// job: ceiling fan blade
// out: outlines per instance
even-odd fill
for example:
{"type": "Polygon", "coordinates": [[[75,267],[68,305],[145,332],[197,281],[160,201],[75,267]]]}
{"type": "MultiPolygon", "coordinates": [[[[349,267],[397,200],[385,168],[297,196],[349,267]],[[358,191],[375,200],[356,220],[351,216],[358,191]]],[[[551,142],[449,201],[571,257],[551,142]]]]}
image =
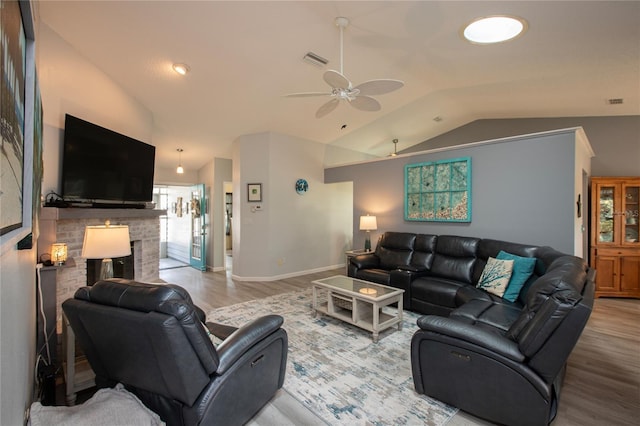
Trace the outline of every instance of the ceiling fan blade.
{"type": "Polygon", "coordinates": [[[338,88],[347,89],[351,88],[351,82],[342,74],[333,70],[329,70],[324,73],[323,78],[327,84],[328,84],[333,88],[338,88]]]}
{"type": "Polygon", "coordinates": [[[338,98],[334,98],[329,101],[323,105],[317,110],[316,114],[316,118],[321,118],[331,112],[338,106],[339,102],[338,98]]]}
{"type": "Polygon", "coordinates": [[[371,80],[363,83],[359,85],[354,88],[359,90],[360,94],[368,96],[385,94],[399,89],[404,86],[404,82],[399,80],[389,79],[379,79],[375,80],[371,80]]]}
{"type": "Polygon", "coordinates": [[[350,104],[357,109],[365,111],[380,111],[381,107],[380,103],[375,99],[371,97],[367,96],[359,96],[354,99],[350,101],[350,104]]]}
{"type": "Polygon", "coordinates": [[[330,92],[303,92],[301,93],[295,93],[283,95],[285,97],[304,97],[323,96],[330,96],[333,94],[330,92]]]}

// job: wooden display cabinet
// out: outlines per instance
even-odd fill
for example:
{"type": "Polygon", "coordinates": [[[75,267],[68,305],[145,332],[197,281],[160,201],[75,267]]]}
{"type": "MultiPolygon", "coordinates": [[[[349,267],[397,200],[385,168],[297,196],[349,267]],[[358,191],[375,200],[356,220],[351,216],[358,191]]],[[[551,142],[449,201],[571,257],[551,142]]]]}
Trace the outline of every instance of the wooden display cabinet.
{"type": "Polygon", "coordinates": [[[640,297],[640,244],[639,240],[640,222],[640,177],[593,177],[591,183],[591,266],[596,269],[596,297],[604,296],[619,297],[640,297]]]}

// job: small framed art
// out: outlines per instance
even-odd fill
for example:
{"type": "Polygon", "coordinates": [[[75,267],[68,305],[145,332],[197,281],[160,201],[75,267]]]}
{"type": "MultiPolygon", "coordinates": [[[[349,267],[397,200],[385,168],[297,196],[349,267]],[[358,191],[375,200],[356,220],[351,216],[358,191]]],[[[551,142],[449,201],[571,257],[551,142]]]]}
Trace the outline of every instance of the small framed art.
{"type": "Polygon", "coordinates": [[[262,200],[261,183],[249,183],[248,185],[247,183],[248,193],[248,202],[261,202],[262,200]]]}

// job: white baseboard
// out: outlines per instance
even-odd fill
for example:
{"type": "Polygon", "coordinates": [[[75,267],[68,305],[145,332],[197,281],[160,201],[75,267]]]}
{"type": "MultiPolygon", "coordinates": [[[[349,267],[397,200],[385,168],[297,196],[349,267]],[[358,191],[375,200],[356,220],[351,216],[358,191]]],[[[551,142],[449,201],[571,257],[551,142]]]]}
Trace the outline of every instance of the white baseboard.
{"type": "Polygon", "coordinates": [[[235,280],[242,281],[273,281],[285,279],[314,273],[322,272],[330,270],[342,268],[344,271],[345,265],[343,262],[342,264],[332,265],[324,267],[316,268],[308,270],[294,272],[275,276],[261,277],[244,277],[233,274],[231,278],[235,280]]]}

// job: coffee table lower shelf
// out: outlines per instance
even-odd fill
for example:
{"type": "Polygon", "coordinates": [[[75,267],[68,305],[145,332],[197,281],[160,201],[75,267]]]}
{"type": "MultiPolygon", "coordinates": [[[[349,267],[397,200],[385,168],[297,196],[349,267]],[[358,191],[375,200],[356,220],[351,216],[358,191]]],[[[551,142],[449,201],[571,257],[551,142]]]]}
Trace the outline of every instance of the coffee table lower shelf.
{"type": "MultiPolygon", "coordinates": [[[[380,332],[397,324],[398,330],[402,330],[402,298],[403,290],[393,289],[382,297],[372,297],[333,287],[326,280],[313,281],[313,316],[315,317],[318,312],[338,319],[368,331],[372,332],[373,341],[377,344],[380,332]],[[395,314],[384,312],[383,308],[395,303],[399,304],[395,314]]],[[[372,286],[379,287],[377,285],[366,283],[372,286]]]]}

